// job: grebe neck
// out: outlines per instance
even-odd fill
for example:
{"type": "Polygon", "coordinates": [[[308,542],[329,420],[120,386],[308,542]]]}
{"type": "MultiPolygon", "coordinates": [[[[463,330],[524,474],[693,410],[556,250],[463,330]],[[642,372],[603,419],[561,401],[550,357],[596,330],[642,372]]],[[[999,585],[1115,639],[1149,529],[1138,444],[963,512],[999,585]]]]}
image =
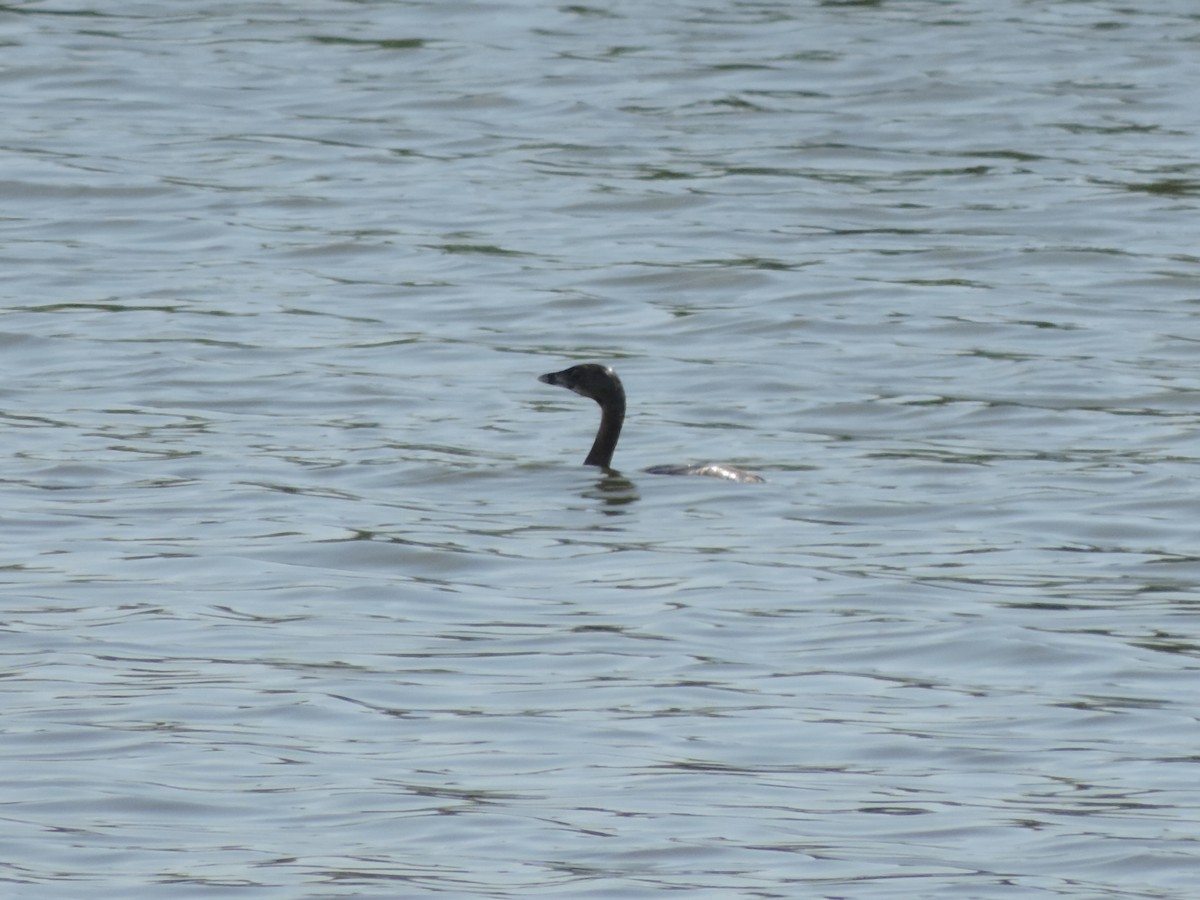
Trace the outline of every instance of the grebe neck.
{"type": "Polygon", "coordinates": [[[617,445],[622,428],[626,409],[626,402],[623,390],[603,400],[596,398],[601,408],[601,422],[592,446],[583,464],[607,469],[611,469],[611,461],[617,445]]]}

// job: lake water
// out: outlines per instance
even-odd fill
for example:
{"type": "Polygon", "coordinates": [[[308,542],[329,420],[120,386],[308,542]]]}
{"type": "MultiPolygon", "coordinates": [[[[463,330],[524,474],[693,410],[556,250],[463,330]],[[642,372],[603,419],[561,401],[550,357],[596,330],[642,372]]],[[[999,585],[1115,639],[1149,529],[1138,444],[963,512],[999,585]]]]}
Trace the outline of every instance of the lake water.
{"type": "Polygon", "coordinates": [[[897,2],[303,2],[71,4],[70,0],[0,7],[1,410],[6,450],[1,490],[0,896],[18,898],[648,897],[959,898],[1193,898],[1200,864],[1200,564],[1196,520],[1200,487],[1200,14],[1193,3],[897,2]],[[630,413],[611,477],[580,465],[598,420],[595,405],[535,378],[585,359],[615,366],[629,391],[630,413]],[[643,474],[647,465],[715,460],[762,471],[764,486],[643,474]]]}

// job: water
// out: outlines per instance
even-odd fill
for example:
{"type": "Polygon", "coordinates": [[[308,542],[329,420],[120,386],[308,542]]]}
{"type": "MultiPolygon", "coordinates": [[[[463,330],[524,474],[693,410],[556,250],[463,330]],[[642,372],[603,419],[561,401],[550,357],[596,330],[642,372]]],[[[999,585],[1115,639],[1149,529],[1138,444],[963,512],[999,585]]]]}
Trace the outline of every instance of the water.
{"type": "Polygon", "coordinates": [[[0,895],[24,898],[537,896],[971,897],[1190,898],[1197,864],[1197,438],[1197,15],[1187,3],[680,3],[379,3],[125,4],[110,8],[28,3],[0,10],[4,293],[0,395],[8,459],[0,489],[4,649],[0,895]],[[597,419],[593,405],[534,379],[578,359],[604,361],[621,371],[632,406],[611,479],[580,466],[597,419]],[[763,471],[762,487],[642,474],[644,466],[713,459],[763,471]]]}

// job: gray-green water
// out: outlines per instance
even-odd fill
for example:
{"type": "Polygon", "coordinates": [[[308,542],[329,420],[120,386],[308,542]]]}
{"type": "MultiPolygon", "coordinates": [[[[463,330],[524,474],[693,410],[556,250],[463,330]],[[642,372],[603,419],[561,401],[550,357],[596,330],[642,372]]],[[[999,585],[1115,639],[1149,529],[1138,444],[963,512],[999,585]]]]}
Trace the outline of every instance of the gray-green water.
{"type": "Polygon", "coordinates": [[[1198,14],[1189,3],[879,2],[325,3],[61,4],[0,6],[0,406],[6,451],[0,491],[0,847],[0,896],[311,898],[453,896],[934,898],[1192,898],[1200,854],[1197,497],[1200,493],[1198,14]],[[617,367],[632,404],[612,479],[580,466],[597,420],[594,406],[534,379],[585,358],[617,367]],[[762,487],[641,474],[647,464],[730,460],[766,474],[762,487]]]}

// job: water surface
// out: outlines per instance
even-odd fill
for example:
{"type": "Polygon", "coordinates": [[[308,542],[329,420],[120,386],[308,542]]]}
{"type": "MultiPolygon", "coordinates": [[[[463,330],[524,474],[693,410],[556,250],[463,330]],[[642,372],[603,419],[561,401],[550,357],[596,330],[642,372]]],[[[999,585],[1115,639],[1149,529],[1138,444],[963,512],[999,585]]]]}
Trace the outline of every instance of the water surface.
{"type": "Polygon", "coordinates": [[[8,451],[0,488],[4,701],[1,883],[13,897],[647,896],[680,889],[701,897],[1190,898],[1197,864],[1197,437],[1197,15],[1187,4],[889,3],[310,3],[83,6],[3,6],[1,408],[8,451]],[[580,466],[598,417],[590,402],[538,383],[535,376],[586,359],[615,366],[631,398],[614,477],[580,466]],[[764,472],[762,487],[643,474],[644,466],[713,459],[764,472]]]}

